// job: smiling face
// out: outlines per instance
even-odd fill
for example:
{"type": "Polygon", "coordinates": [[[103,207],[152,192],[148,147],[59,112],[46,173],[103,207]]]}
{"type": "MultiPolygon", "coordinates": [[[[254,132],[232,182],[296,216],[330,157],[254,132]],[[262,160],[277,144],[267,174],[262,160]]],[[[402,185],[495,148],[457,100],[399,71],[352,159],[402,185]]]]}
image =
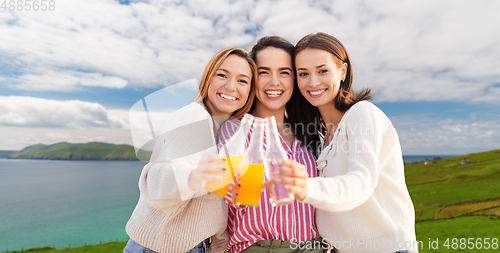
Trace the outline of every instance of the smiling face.
{"type": "Polygon", "coordinates": [[[257,53],[256,58],[257,69],[258,75],[256,85],[256,93],[255,110],[261,114],[265,115],[270,114],[275,111],[282,110],[284,114],[286,104],[292,95],[294,78],[292,63],[292,58],[285,50],[272,47],[267,47],[257,53]]]}
{"type": "Polygon", "coordinates": [[[243,58],[236,55],[229,55],[215,72],[215,74],[212,78],[208,88],[208,98],[205,103],[213,116],[229,116],[236,111],[244,106],[248,98],[251,88],[252,71],[248,62],[243,58]]]}
{"type": "Polygon", "coordinates": [[[328,52],[320,49],[313,49],[309,48],[299,52],[296,56],[297,80],[298,87],[303,95],[313,106],[320,107],[326,105],[334,105],[334,101],[339,91],[341,81],[345,78],[347,67],[347,63],[342,63],[339,67],[335,61],[335,56],[328,52]]]}

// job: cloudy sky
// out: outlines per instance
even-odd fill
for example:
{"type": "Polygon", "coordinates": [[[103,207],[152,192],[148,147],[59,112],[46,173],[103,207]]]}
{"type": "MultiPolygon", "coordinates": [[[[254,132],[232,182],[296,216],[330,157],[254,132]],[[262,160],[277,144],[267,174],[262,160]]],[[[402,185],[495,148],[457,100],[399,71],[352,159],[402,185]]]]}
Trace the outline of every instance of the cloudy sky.
{"type": "MultiPolygon", "coordinates": [[[[306,34],[321,31],[333,35],[341,40],[349,52],[354,69],[354,88],[371,87],[373,94],[373,102],[387,114],[398,131],[404,155],[457,155],[500,148],[500,7],[500,1],[442,1],[428,0],[330,1],[326,0],[248,1],[221,0],[191,1],[170,1],[54,0],[55,11],[12,11],[0,9],[0,150],[17,150],[36,143],[79,142],[97,141],[132,144],[128,111],[141,99],[169,85],[195,78],[199,80],[206,64],[213,54],[224,47],[239,46],[249,50],[259,37],[267,35],[280,35],[295,43],[306,34]]],[[[172,91],[165,93],[164,113],[169,113],[192,99],[186,90],[182,97],[172,91]]]]}

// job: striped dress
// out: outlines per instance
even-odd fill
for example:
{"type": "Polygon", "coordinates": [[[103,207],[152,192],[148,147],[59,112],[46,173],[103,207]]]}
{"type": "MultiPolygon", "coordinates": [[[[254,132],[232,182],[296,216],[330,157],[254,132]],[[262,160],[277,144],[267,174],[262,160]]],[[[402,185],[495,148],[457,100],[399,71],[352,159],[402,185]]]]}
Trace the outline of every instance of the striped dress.
{"type": "MultiPolygon", "coordinates": [[[[228,230],[230,238],[228,245],[226,249],[228,253],[238,253],[260,240],[264,240],[273,239],[287,241],[300,242],[314,239],[319,237],[315,222],[315,208],[308,204],[301,203],[296,200],[293,204],[273,207],[269,201],[270,195],[269,189],[264,189],[261,194],[260,206],[256,207],[236,207],[230,205],[228,216],[228,230]]],[[[316,160],[313,154],[295,137],[291,149],[283,138],[280,133],[281,143],[289,158],[305,165],[310,177],[317,177],[316,160]]],[[[237,130],[240,124],[240,120],[231,120],[225,122],[219,130],[219,149],[237,130]]],[[[250,133],[246,140],[248,144],[251,135],[252,129],[250,129],[250,133]]],[[[266,138],[264,135],[264,151],[266,148],[266,138]]],[[[229,192],[226,201],[231,198],[229,192]]]]}

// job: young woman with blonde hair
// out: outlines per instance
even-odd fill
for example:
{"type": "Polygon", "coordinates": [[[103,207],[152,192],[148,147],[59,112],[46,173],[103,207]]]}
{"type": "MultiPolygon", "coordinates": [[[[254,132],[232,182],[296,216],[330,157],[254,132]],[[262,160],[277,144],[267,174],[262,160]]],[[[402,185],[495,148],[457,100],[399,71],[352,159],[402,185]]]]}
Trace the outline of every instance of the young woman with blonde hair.
{"type": "Polygon", "coordinates": [[[205,181],[220,180],[210,172],[222,172],[225,168],[215,165],[216,161],[222,162],[223,158],[218,156],[215,138],[218,126],[229,117],[241,117],[250,109],[254,98],[254,85],[256,74],[256,67],[253,61],[242,48],[226,48],[217,53],[208,63],[200,83],[198,95],[194,102],[180,109],[168,120],[163,129],[163,133],[157,140],[150,162],[144,166],[139,182],[140,199],[126,227],[130,239],[124,251],[126,253],[165,252],[222,252],[227,245],[228,237],[226,232],[228,207],[224,201],[209,194],[203,187],[205,181]]]}

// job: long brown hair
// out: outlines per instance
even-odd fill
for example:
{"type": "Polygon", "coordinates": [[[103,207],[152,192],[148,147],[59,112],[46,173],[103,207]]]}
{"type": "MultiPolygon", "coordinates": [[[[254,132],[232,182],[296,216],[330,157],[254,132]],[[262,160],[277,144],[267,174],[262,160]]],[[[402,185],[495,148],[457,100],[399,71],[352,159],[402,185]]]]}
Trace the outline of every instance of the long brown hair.
{"type": "MultiPolygon", "coordinates": [[[[249,112],[254,100],[255,94],[255,85],[257,74],[257,68],[253,60],[246,51],[240,48],[236,47],[230,47],[221,50],[213,56],[207,65],[204,72],[200,83],[198,92],[194,102],[198,102],[202,101],[205,105],[208,98],[208,91],[210,83],[216,72],[229,55],[235,55],[240,57],[246,60],[250,66],[252,73],[251,83],[251,87],[249,95],[247,100],[244,106],[238,110],[234,112],[231,116],[237,118],[242,117],[245,113],[249,112]]],[[[209,113],[211,114],[210,109],[205,106],[209,113]]]]}
{"type": "MultiPolygon", "coordinates": [[[[345,62],[347,66],[346,78],[340,84],[339,91],[335,98],[334,104],[336,109],[342,112],[346,112],[355,104],[360,101],[371,99],[370,89],[364,89],[356,96],[352,88],[353,76],[352,65],[348,54],[345,48],[337,38],[325,33],[318,32],[318,33],[306,35],[296,44],[294,52],[294,60],[298,53],[306,49],[318,49],[326,51],[330,53],[334,56],[334,60],[339,69],[345,62]]],[[[294,92],[290,100],[294,103],[287,103],[287,112],[289,117],[289,121],[292,125],[297,138],[305,145],[312,150],[315,155],[318,156],[318,150],[321,140],[326,134],[326,125],[320,113],[318,108],[310,104],[302,94],[301,92],[294,92]],[[310,126],[315,128],[310,132],[310,126]]],[[[294,89],[298,89],[297,83],[294,89]]]]}

